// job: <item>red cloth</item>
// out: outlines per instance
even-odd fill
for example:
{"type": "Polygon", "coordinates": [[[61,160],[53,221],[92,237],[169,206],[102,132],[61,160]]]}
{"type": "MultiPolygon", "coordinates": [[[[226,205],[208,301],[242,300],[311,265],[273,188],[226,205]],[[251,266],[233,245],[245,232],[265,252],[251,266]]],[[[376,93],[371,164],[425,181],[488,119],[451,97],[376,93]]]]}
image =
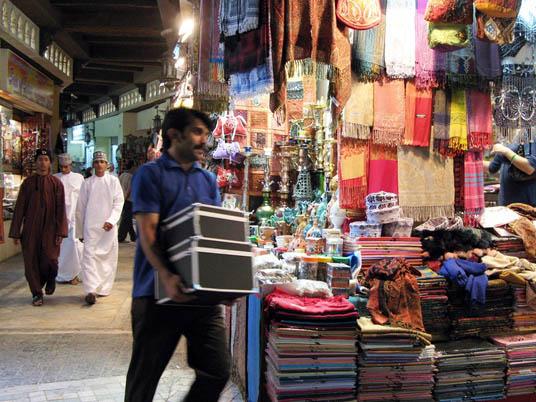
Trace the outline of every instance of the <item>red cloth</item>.
{"type": "Polygon", "coordinates": [[[368,176],[368,194],[382,191],[394,193],[398,194],[398,172],[397,151],[397,147],[391,147],[375,144],[370,144],[370,150],[368,176]]]}
{"type": "Polygon", "coordinates": [[[266,306],[268,309],[293,311],[298,313],[307,314],[342,314],[356,311],[354,305],[342,296],[337,296],[324,299],[295,296],[277,290],[265,297],[266,306]]]}

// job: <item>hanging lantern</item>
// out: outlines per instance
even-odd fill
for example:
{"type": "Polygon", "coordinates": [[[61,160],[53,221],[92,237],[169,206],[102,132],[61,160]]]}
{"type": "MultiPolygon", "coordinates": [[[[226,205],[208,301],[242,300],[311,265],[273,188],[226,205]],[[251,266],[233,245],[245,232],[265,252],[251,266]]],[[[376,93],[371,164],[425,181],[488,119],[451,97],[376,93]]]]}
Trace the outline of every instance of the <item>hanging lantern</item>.
{"type": "Polygon", "coordinates": [[[176,67],[176,61],[172,52],[166,52],[162,60],[162,64],[161,77],[160,82],[170,91],[174,89],[176,84],[179,79],[179,75],[178,70],[176,67]]]}

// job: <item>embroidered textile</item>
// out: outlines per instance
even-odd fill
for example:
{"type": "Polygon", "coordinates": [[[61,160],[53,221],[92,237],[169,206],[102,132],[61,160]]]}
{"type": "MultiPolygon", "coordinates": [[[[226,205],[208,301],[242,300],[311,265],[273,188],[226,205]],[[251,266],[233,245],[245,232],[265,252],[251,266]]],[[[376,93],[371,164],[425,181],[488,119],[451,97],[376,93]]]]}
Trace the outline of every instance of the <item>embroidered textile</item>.
{"type": "Polygon", "coordinates": [[[343,127],[342,136],[361,139],[366,139],[370,138],[371,127],[373,126],[374,105],[373,101],[374,97],[374,87],[372,83],[359,82],[356,75],[352,73],[352,90],[351,95],[344,109],[343,122],[343,127]]]}
{"type": "Polygon", "coordinates": [[[479,223],[479,218],[485,208],[484,193],[484,183],[483,160],[483,156],[482,152],[474,152],[470,151],[465,153],[464,170],[464,208],[465,212],[464,219],[466,225],[478,227],[479,223]]]}
{"type": "Polygon", "coordinates": [[[397,148],[370,143],[369,163],[367,183],[368,183],[368,193],[374,193],[383,191],[386,192],[398,194],[398,173],[397,148]]]}
{"type": "Polygon", "coordinates": [[[415,17],[416,13],[415,0],[390,0],[387,2],[386,13],[385,44],[385,62],[387,75],[393,78],[412,78],[415,74],[415,17]],[[403,36],[400,32],[404,32],[403,36]]]}
{"type": "Polygon", "coordinates": [[[428,37],[429,26],[428,22],[424,20],[424,15],[428,0],[417,0],[416,29],[415,48],[416,52],[415,71],[415,81],[417,89],[424,89],[435,88],[443,84],[445,79],[446,57],[445,53],[429,48],[428,37]]]}
{"type": "Polygon", "coordinates": [[[453,165],[452,159],[445,159],[432,153],[429,148],[423,148],[400,146],[398,150],[398,175],[399,203],[406,217],[410,217],[417,221],[423,221],[438,216],[454,216],[454,188],[453,165]]]}
{"type": "Polygon", "coordinates": [[[473,12],[473,0],[429,0],[426,9],[425,20],[431,22],[457,23],[460,24],[469,24],[472,22],[473,12]]]}
{"type": "Polygon", "coordinates": [[[428,147],[430,143],[430,139],[432,115],[432,90],[417,90],[414,82],[408,81],[406,84],[406,106],[405,111],[406,115],[406,119],[403,143],[405,145],[421,146],[428,147]]]}
{"type": "Polygon", "coordinates": [[[364,30],[369,29],[379,24],[381,20],[381,14],[382,16],[380,1],[376,0],[371,1],[367,0],[339,0],[337,3],[337,16],[339,20],[350,28],[358,30],[364,30]]]}
{"type": "Polygon", "coordinates": [[[337,23],[334,1],[326,0],[274,0],[270,9],[272,44],[273,70],[275,82],[274,92],[271,96],[270,107],[273,113],[277,111],[284,114],[284,106],[286,86],[285,82],[286,70],[290,69],[291,77],[293,69],[306,69],[320,72],[317,63],[323,63],[329,66],[329,72],[326,76],[333,84],[332,93],[337,102],[337,113],[341,112],[350,95],[351,86],[347,83],[351,82],[350,53],[350,45],[347,35],[347,29],[337,23]]]}
{"type": "Polygon", "coordinates": [[[467,47],[448,53],[447,58],[447,79],[449,86],[453,87],[460,86],[460,87],[475,86],[478,82],[477,77],[474,48],[471,35],[469,30],[469,41],[467,47]]]}
{"type": "Polygon", "coordinates": [[[469,127],[468,140],[468,148],[472,150],[484,150],[493,144],[492,127],[492,122],[491,97],[489,93],[476,90],[467,90],[467,110],[469,127]]]}
{"type": "Polygon", "coordinates": [[[404,132],[405,118],[405,86],[403,80],[388,80],[384,78],[383,80],[374,82],[374,113],[373,140],[375,143],[393,146],[400,144],[404,132]]]}
{"type": "Polygon", "coordinates": [[[367,194],[367,175],[369,146],[368,141],[359,140],[352,138],[346,138],[344,137],[340,139],[339,161],[339,203],[341,208],[354,210],[365,208],[365,198],[367,194]]]}
{"type": "Polygon", "coordinates": [[[468,147],[467,138],[467,110],[466,95],[464,89],[456,89],[452,91],[450,106],[449,142],[449,148],[454,151],[466,151],[468,147]]]}
{"type": "Polygon", "coordinates": [[[243,33],[258,28],[259,24],[259,16],[260,0],[221,0],[219,15],[220,31],[226,36],[231,36],[243,33]]]}
{"type": "Polygon", "coordinates": [[[477,29],[476,37],[480,39],[487,40],[500,45],[512,43],[514,39],[514,32],[516,20],[515,18],[511,19],[496,18],[484,14],[476,10],[476,16],[475,20],[477,29]]]}
{"type": "Polygon", "coordinates": [[[378,79],[385,70],[385,61],[384,57],[386,21],[385,17],[386,3],[387,0],[380,0],[382,15],[380,23],[372,29],[356,31],[351,32],[353,36],[352,49],[352,69],[357,75],[360,80],[367,81],[373,81],[378,79]]]}

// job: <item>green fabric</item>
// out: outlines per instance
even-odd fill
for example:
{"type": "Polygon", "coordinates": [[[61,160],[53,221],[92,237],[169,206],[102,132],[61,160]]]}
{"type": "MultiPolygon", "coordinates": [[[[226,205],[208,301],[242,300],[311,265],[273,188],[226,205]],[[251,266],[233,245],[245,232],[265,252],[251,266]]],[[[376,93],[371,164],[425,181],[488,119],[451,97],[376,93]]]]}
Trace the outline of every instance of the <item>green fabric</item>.
{"type": "Polygon", "coordinates": [[[439,46],[443,46],[457,48],[462,48],[467,47],[470,43],[471,38],[470,33],[469,26],[460,24],[438,23],[429,23],[429,30],[428,39],[430,48],[435,48],[439,46]]]}

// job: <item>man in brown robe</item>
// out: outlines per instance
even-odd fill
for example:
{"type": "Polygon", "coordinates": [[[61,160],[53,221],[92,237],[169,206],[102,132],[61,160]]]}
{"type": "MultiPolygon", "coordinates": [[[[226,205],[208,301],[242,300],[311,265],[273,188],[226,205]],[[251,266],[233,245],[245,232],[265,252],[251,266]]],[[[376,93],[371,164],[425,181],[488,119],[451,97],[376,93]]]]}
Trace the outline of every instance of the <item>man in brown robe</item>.
{"type": "Polygon", "coordinates": [[[51,174],[51,159],[50,152],[45,149],[41,149],[36,152],[36,174],[29,177],[22,183],[19,193],[9,233],[9,237],[13,238],[16,245],[21,242],[25,268],[25,276],[28,282],[33,297],[32,304],[37,307],[43,304],[43,286],[47,295],[52,295],[55,289],[61,240],[68,236],[68,227],[65,206],[64,188],[62,182],[51,174]]]}

